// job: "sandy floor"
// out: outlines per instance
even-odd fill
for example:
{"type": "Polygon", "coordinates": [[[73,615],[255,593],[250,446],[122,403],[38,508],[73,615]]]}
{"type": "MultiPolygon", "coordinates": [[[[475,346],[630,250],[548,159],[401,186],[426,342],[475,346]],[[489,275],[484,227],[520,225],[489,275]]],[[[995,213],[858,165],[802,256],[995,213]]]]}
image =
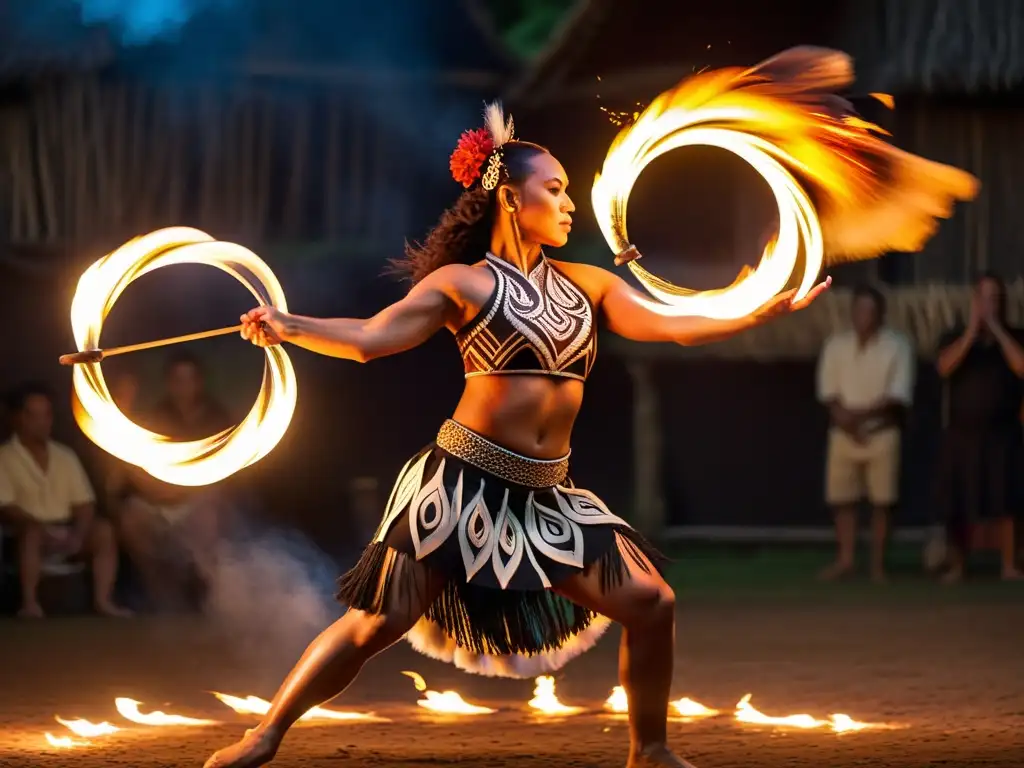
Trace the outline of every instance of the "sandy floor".
{"type": "MultiPolygon", "coordinates": [[[[877,600],[874,605],[767,605],[731,602],[691,606],[682,616],[673,696],[689,696],[731,714],[697,723],[673,722],[672,742],[700,768],[844,768],[851,765],[909,768],[976,766],[1019,768],[1024,762],[1024,605],[909,605],[877,600]],[[841,711],[859,720],[902,724],[905,728],[839,735],[827,731],[797,732],[734,723],[731,713],[735,704],[748,691],[761,711],[776,715],[806,712],[822,717],[841,711]]],[[[65,619],[30,625],[10,621],[0,624],[0,766],[103,768],[111,767],[200,766],[210,751],[235,739],[252,720],[237,716],[209,695],[210,690],[269,698],[296,649],[257,643],[232,648],[223,637],[187,619],[108,622],[90,619],[65,619]],[[222,724],[206,727],[156,729],[125,723],[113,708],[115,695],[141,700],[143,712],[154,709],[219,719],[222,724]],[[42,733],[66,734],[53,715],[126,725],[128,729],[72,751],[47,748],[42,733]]],[[[599,713],[616,679],[614,636],[566,668],[557,679],[561,701],[593,708],[593,713],[547,723],[526,711],[533,683],[474,678],[419,657],[402,644],[374,660],[333,707],[376,712],[393,720],[383,724],[302,725],[293,730],[274,766],[359,766],[422,768],[444,765],[530,768],[623,766],[627,736],[623,719],[599,713]],[[418,695],[403,669],[419,670],[433,690],[458,689],[467,700],[500,708],[496,715],[443,720],[415,706],[418,695]]]]}

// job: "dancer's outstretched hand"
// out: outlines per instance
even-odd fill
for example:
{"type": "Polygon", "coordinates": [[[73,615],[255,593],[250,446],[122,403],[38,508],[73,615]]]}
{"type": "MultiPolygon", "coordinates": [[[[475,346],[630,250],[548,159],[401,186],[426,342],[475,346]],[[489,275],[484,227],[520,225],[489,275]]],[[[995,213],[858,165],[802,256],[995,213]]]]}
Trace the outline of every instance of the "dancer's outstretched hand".
{"type": "Polygon", "coordinates": [[[815,286],[802,299],[793,301],[796,290],[794,289],[780,294],[764,304],[756,313],[759,318],[766,320],[779,316],[804,309],[808,306],[830,287],[832,277],[828,276],[824,281],[815,286]]]}
{"type": "Polygon", "coordinates": [[[271,306],[260,306],[244,314],[240,317],[243,327],[240,333],[242,338],[250,341],[255,345],[262,347],[272,346],[282,343],[286,335],[286,314],[271,306]]]}

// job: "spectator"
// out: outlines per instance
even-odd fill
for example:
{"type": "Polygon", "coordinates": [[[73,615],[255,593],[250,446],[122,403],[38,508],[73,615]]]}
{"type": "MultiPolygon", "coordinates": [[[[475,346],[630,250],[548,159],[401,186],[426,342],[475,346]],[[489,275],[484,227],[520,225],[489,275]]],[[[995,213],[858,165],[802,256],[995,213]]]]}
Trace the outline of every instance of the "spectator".
{"type": "Polygon", "coordinates": [[[885,555],[891,512],[899,496],[901,417],[912,401],[915,362],[910,343],[903,335],[884,326],[885,297],[874,288],[863,286],[855,289],[852,308],[853,330],[837,333],[826,342],[819,362],[818,379],[818,398],[828,409],[830,422],[826,466],[826,502],[833,508],[837,539],[836,561],[821,573],[822,579],[831,580],[850,574],[855,564],[858,506],[866,497],[872,507],[870,574],[876,582],[885,582],[885,555]]]}
{"type": "Polygon", "coordinates": [[[1000,551],[1002,577],[1011,581],[1023,577],[1016,565],[1014,509],[1024,468],[1020,418],[1024,369],[1024,331],[1006,324],[1004,283],[997,275],[986,273],[975,282],[967,324],[949,331],[940,341],[936,368],[945,382],[947,410],[938,471],[940,500],[945,507],[950,539],[949,568],[943,580],[954,583],[963,579],[966,554],[978,534],[992,534],[1000,551]]]}
{"type": "Polygon", "coordinates": [[[114,530],[109,521],[95,516],[95,497],[81,462],[71,449],[52,440],[53,407],[52,399],[45,387],[30,385],[17,391],[10,401],[14,436],[0,447],[0,471],[6,487],[0,495],[0,522],[10,527],[18,541],[18,562],[22,598],[19,616],[40,619],[44,614],[38,599],[38,589],[44,557],[54,556],[77,560],[88,558],[92,566],[94,608],[99,614],[123,617],[129,613],[113,602],[118,556],[114,530]]]}
{"type": "MultiPolygon", "coordinates": [[[[125,547],[139,571],[149,597],[162,607],[180,606],[185,598],[181,580],[167,577],[175,563],[168,558],[183,554],[190,569],[203,586],[209,587],[216,564],[216,552],[227,503],[222,489],[215,486],[194,488],[171,485],[156,479],[136,467],[121,465],[108,475],[106,491],[116,512],[125,547]]],[[[171,358],[165,370],[166,396],[144,422],[147,427],[174,440],[196,440],[214,435],[234,425],[226,410],[206,391],[202,368],[195,358],[184,354],[171,358]]]]}

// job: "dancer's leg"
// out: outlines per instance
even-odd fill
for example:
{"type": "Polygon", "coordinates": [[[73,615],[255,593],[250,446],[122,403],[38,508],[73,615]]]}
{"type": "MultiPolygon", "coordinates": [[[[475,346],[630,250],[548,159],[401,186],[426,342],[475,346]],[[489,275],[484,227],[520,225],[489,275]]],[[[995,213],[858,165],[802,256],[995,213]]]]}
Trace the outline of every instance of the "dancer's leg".
{"type": "Polygon", "coordinates": [[[646,573],[628,554],[622,555],[628,569],[628,577],[618,586],[607,592],[602,592],[599,568],[593,568],[556,586],[555,591],[570,600],[621,624],[623,628],[619,659],[620,680],[627,694],[629,712],[630,748],[629,767],[634,768],[649,766],[669,766],[683,768],[689,765],[671,753],[667,746],[667,719],[674,658],[675,616],[675,597],[673,591],[650,564],[646,573]]]}
{"type": "Polygon", "coordinates": [[[241,741],[214,754],[206,763],[206,768],[251,768],[271,761],[289,727],[308,710],[340,694],[350,683],[367,660],[399,640],[426,611],[444,585],[444,579],[411,559],[390,553],[389,557],[397,557],[391,579],[388,609],[385,614],[379,615],[351,609],[312,642],[277,692],[268,713],[257,727],[247,732],[241,741]],[[410,589],[402,589],[401,584],[412,585],[410,589]]]}

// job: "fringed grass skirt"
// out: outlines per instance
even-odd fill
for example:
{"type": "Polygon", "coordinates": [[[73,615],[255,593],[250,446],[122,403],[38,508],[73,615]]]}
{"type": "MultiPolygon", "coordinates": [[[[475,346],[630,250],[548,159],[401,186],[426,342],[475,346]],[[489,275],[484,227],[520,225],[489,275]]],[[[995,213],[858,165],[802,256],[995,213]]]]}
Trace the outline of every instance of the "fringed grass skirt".
{"type": "Polygon", "coordinates": [[[412,574],[409,569],[397,567],[404,558],[413,558],[448,579],[442,591],[406,638],[416,650],[473,673],[506,677],[527,677],[553,672],[597,642],[609,620],[556,594],[551,589],[571,576],[598,568],[601,587],[606,592],[621,583],[627,574],[626,556],[646,572],[662,558],[644,539],[591,492],[574,487],[567,477],[568,459],[532,460],[496,445],[449,419],[434,442],[414,456],[399,474],[377,533],[357,564],[340,580],[339,601],[370,613],[386,613],[393,580],[412,574]]]}

